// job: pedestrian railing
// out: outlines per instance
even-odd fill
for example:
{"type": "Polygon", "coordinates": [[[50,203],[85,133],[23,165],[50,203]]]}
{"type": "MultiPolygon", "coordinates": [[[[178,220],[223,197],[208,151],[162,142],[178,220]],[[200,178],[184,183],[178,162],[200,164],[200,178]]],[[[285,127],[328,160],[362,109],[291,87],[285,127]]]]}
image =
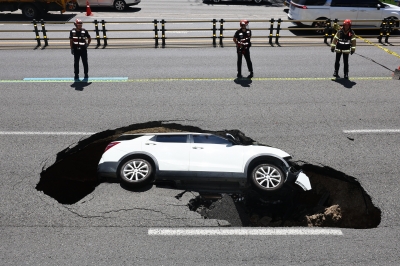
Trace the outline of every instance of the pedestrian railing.
{"type": "MultiPolygon", "coordinates": [[[[215,47],[234,46],[232,39],[235,32],[238,28],[238,20],[215,19],[211,20],[162,20],[148,21],[115,21],[95,20],[91,22],[84,22],[84,28],[90,32],[92,39],[91,47],[100,48],[106,48],[165,47],[193,47],[210,46],[215,47]]],[[[338,26],[341,22],[337,20],[303,21],[272,19],[265,20],[251,20],[252,42],[253,46],[289,46],[312,45],[326,45],[330,43],[338,26]],[[296,27],[291,25],[298,22],[314,22],[321,27],[296,27]],[[284,23],[291,26],[283,27],[284,23]]],[[[73,22],[35,21],[29,22],[2,22],[3,26],[0,30],[0,48],[6,49],[29,48],[69,48],[69,30],[74,27],[73,22]]],[[[398,34],[392,36],[392,31],[398,30],[399,20],[361,20],[357,22],[373,22],[382,24],[379,28],[356,28],[356,34],[365,38],[374,39],[379,43],[388,43],[395,46],[400,40],[398,34]]]]}

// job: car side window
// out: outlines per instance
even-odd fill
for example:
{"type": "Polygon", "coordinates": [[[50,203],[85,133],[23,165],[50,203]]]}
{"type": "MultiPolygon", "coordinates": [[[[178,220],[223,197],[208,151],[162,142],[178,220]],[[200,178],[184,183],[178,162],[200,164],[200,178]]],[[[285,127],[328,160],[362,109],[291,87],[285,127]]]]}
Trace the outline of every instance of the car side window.
{"type": "Polygon", "coordinates": [[[227,145],[232,144],[230,141],[220,137],[213,135],[192,135],[194,144],[195,143],[212,144],[220,144],[227,145]]]}
{"type": "Polygon", "coordinates": [[[155,139],[156,142],[171,143],[186,143],[187,141],[187,135],[157,135],[155,139]]]}
{"type": "Polygon", "coordinates": [[[376,0],[366,0],[364,1],[360,1],[359,4],[360,7],[371,7],[376,8],[378,4],[381,4],[376,0]]]}
{"type": "Polygon", "coordinates": [[[358,0],[332,0],[331,6],[340,7],[355,7],[359,6],[358,0]]]}

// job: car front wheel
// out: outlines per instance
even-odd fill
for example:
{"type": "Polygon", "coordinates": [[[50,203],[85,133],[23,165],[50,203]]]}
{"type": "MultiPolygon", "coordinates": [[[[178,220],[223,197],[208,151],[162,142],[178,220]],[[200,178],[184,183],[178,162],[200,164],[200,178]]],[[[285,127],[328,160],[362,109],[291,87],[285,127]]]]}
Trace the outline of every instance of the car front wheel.
{"type": "Polygon", "coordinates": [[[118,11],[122,11],[126,9],[126,5],[125,1],[121,0],[116,0],[114,3],[114,8],[118,11]]]}
{"type": "Polygon", "coordinates": [[[278,167],[272,164],[267,163],[263,163],[256,166],[252,172],[251,177],[251,181],[254,186],[259,190],[263,192],[270,192],[278,190],[283,186],[284,182],[284,175],[282,170],[278,167]]]}
{"type": "Polygon", "coordinates": [[[315,28],[315,33],[320,34],[324,34],[325,32],[326,22],[324,22],[328,19],[324,18],[319,18],[316,20],[326,20],[324,21],[316,21],[312,23],[312,27],[315,28]]]}
{"type": "Polygon", "coordinates": [[[152,165],[147,161],[143,159],[138,158],[134,158],[128,160],[123,163],[119,171],[119,175],[122,181],[126,184],[132,186],[140,186],[151,182],[153,171],[152,165]]]}

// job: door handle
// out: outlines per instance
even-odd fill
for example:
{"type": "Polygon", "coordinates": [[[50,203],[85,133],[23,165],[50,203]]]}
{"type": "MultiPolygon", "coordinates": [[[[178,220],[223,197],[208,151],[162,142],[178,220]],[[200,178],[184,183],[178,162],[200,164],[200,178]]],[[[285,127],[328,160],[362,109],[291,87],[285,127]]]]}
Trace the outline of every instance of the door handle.
{"type": "Polygon", "coordinates": [[[203,147],[193,147],[193,149],[203,149],[203,147]]]}

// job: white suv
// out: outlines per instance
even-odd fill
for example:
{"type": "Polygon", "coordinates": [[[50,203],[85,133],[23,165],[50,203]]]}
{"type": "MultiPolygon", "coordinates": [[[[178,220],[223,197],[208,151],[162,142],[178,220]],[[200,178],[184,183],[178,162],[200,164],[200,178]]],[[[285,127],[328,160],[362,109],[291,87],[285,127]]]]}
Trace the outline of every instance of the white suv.
{"type": "Polygon", "coordinates": [[[293,172],[288,161],[291,157],[289,154],[279,149],[260,145],[242,145],[233,136],[228,134],[226,138],[208,133],[147,133],[145,134],[133,134],[123,135],[108,145],[98,165],[97,170],[99,177],[107,177],[118,178],[124,183],[132,187],[136,187],[148,184],[154,179],[158,180],[171,181],[178,185],[189,187],[193,190],[222,191],[228,192],[237,191],[242,191],[252,186],[261,192],[273,192],[281,189],[285,183],[292,185],[296,184],[304,190],[311,190],[309,178],[301,171],[293,172]]]}
{"type": "Polygon", "coordinates": [[[382,19],[388,18],[396,20],[396,27],[399,27],[400,7],[383,3],[377,0],[291,0],[288,16],[289,20],[299,20],[302,22],[293,22],[297,25],[304,25],[316,27],[323,27],[324,23],[313,22],[316,20],[337,19],[341,21],[348,19],[354,20],[352,25],[366,27],[371,26],[376,27],[380,27],[382,19]],[[375,21],[367,21],[369,20],[377,20],[375,21]]]}

